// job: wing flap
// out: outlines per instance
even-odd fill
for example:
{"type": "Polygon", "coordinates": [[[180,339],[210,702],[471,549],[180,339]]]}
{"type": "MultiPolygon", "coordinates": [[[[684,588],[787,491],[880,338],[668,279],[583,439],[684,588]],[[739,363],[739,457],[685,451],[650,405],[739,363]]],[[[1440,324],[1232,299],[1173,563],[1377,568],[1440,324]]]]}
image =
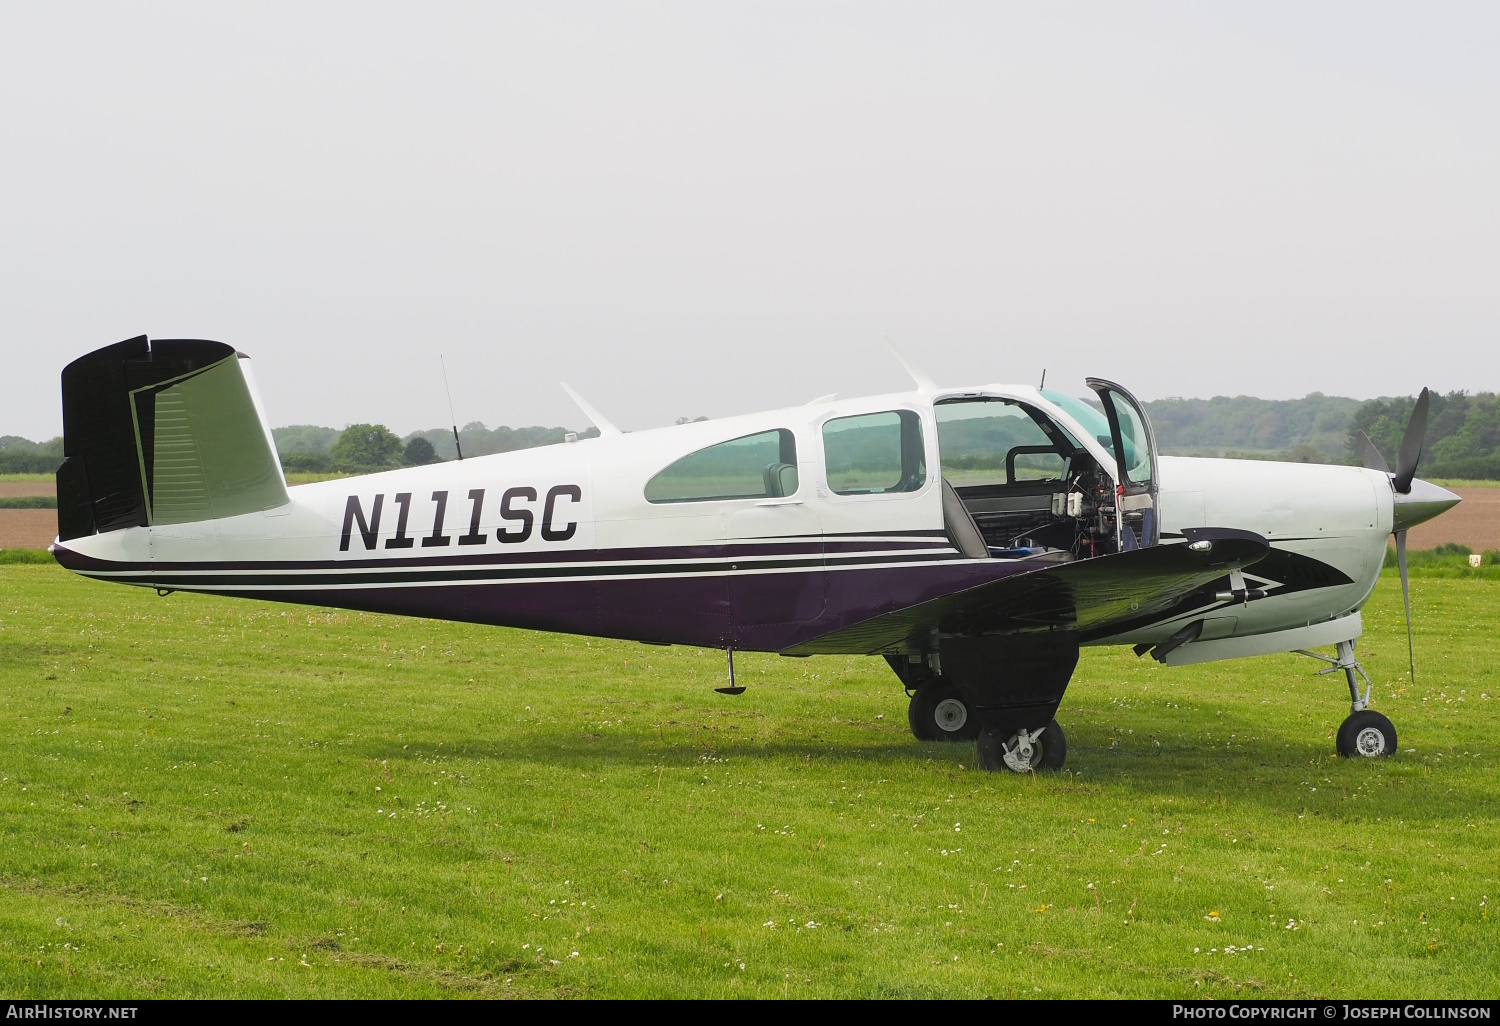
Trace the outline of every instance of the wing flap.
{"type": "Polygon", "coordinates": [[[845,627],[786,650],[788,655],[897,652],[929,648],[931,635],[971,636],[1064,630],[1096,633],[1111,626],[1165,612],[1187,595],[1231,571],[1254,563],[1270,551],[1265,537],[1249,532],[1224,528],[1185,528],[1185,543],[1161,545],[1061,564],[1045,564],[1036,569],[954,592],[845,627]]]}

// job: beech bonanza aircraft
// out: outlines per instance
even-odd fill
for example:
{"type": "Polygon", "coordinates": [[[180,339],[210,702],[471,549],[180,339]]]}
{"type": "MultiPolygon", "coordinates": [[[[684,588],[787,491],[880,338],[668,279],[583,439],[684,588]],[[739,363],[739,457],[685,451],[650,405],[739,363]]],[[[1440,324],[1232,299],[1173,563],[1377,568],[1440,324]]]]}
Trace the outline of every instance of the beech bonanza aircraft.
{"type": "Polygon", "coordinates": [[[727,650],[732,695],[734,650],[884,655],[910,695],[909,726],[920,739],[975,739],[981,768],[1022,772],[1062,766],[1067,742],[1054,717],[1084,645],[1130,645],[1169,666],[1334,645],[1325,673],[1344,671],[1353,705],[1336,738],[1342,756],[1394,754],[1398,738],[1390,720],[1369,708],[1370,684],[1354,654],[1362,617],[1394,530],[1405,593],[1405,530],[1454,506],[1458,496],[1414,477],[1425,431],[1427,391],[1419,398],[1393,473],[1365,438],[1365,468],[1159,456],[1143,407],[1120,385],[1089,378],[1099,408],[1057,391],[999,384],[944,389],[914,373],[915,391],[857,399],[823,397],[801,407],[624,434],[580,400],[599,438],[287,488],[245,356],[224,343],[139,337],[98,350],[68,365],[62,376],[66,458],[57,475],[59,537],[52,550],[61,565],[88,577],[146,586],[727,650]]]}

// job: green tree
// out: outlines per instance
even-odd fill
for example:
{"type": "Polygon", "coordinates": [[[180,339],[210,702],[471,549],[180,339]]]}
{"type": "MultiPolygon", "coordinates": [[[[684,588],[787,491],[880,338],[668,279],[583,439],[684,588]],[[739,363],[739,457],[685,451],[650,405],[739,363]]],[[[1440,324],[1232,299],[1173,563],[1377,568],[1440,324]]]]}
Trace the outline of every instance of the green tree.
{"type": "Polygon", "coordinates": [[[0,437],[0,473],[53,473],[62,461],[62,438],[36,443],[20,436],[6,435],[0,437]]]}
{"type": "Polygon", "coordinates": [[[314,425],[291,425],[273,429],[273,436],[279,455],[286,456],[296,453],[308,453],[327,454],[340,434],[337,430],[314,425]]]}
{"type": "Polygon", "coordinates": [[[331,448],[331,453],[335,469],[352,473],[366,473],[390,468],[398,465],[403,449],[400,439],[382,424],[352,424],[345,428],[331,448]]]}
{"type": "MultiPolygon", "coordinates": [[[[1500,479],[1500,397],[1493,393],[1468,394],[1457,390],[1446,394],[1432,393],[1424,449],[1418,471],[1421,476],[1484,479],[1500,479]]],[[[1346,448],[1348,462],[1355,463],[1359,460],[1358,430],[1364,430],[1391,466],[1395,468],[1400,444],[1415,404],[1414,396],[1369,401],[1358,409],[1350,426],[1346,448]]]]}
{"type": "Polygon", "coordinates": [[[438,458],[433,445],[428,439],[420,435],[416,435],[407,442],[404,451],[404,463],[409,466],[420,466],[427,465],[437,462],[438,458]]]}

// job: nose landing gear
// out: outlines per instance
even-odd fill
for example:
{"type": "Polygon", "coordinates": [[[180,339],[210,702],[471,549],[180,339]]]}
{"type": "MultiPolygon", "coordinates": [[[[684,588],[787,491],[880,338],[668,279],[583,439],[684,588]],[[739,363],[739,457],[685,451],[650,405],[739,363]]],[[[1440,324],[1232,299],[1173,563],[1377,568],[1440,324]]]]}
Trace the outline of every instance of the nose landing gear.
{"type": "Polygon", "coordinates": [[[1397,749],[1397,736],[1395,728],[1389,719],[1380,713],[1366,709],[1351,714],[1340,727],[1336,739],[1338,755],[1345,757],[1376,757],[1394,754],[1397,749]]]}
{"type": "Polygon", "coordinates": [[[1351,697],[1351,713],[1340,726],[1336,736],[1336,749],[1340,757],[1378,757],[1392,755],[1397,751],[1397,733],[1391,721],[1382,714],[1369,709],[1372,682],[1354,656],[1355,642],[1351,640],[1337,643],[1337,659],[1304,650],[1297,653],[1331,664],[1318,672],[1320,676],[1342,670],[1346,677],[1351,697]],[[1366,685],[1361,695],[1357,678],[1363,678],[1366,685]]]}

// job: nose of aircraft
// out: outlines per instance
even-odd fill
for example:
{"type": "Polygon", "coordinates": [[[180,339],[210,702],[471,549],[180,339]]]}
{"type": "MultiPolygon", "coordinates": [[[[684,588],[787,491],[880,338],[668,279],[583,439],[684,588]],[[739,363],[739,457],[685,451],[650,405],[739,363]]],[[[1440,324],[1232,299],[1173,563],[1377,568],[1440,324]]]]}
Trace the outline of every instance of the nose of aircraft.
{"type": "Polygon", "coordinates": [[[1461,497],[1447,489],[1420,479],[1412,479],[1409,493],[1394,492],[1394,519],[1393,530],[1401,531],[1431,519],[1450,509],[1461,501],[1461,497]]]}

